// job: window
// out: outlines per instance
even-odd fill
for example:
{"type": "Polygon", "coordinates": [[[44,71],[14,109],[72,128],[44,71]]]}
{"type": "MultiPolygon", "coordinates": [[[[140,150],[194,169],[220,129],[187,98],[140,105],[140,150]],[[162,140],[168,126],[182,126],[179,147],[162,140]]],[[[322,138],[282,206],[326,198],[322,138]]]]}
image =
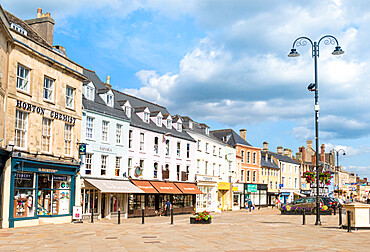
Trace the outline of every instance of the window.
{"type": "Polygon", "coordinates": [[[207,128],[209,127],[205,128],[205,132],[208,136],[209,134],[209,128],[207,128]]]}
{"type": "Polygon", "coordinates": [[[177,180],[180,181],[180,165],[177,165],[177,180]]]}
{"type": "Polygon", "coordinates": [[[213,146],[213,155],[216,156],[216,146],[213,146]]]}
{"type": "Polygon", "coordinates": [[[257,156],[256,152],[253,152],[253,164],[256,164],[257,161],[256,154],[257,156]]]}
{"type": "Polygon", "coordinates": [[[219,155],[221,158],[221,148],[219,148],[219,155]]]}
{"type": "Polygon", "coordinates": [[[270,189],[273,189],[273,183],[274,182],[270,181],[270,189]]]}
{"type": "Polygon", "coordinates": [[[140,133],[140,150],[144,150],[144,133],[140,133]]]}
{"type": "Polygon", "coordinates": [[[116,161],[115,172],[115,176],[120,176],[121,161],[121,157],[116,157],[116,161]]]}
{"type": "Polygon", "coordinates": [[[172,126],[172,120],[171,119],[167,119],[167,128],[169,128],[169,130],[172,126]]]}
{"type": "Polygon", "coordinates": [[[130,156],[128,159],[128,177],[130,177],[132,172],[132,159],[130,156]]]}
{"type": "Polygon", "coordinates": [[[241,159],[242,157],[241,162],[244,163],[244,160],[245,156],[244,158],[245,153],[244,150],[241,150],[241,159]]]}
{"type": "Polygon", "coordinates": [[[292,173],[292,168],[290,164],[289,167],[289,173],[292,173]]]}
{"type": "Polygon", "coordinates": [[[190,158],[190,145],[191,144],[187,143],[187,158],[190,158]]]}
{"type": "Polygon", "coordinates": [[[248,169],[247,174],[247,182],[250,182],[250,171],[248,169]]]}
{"type": "Polygon", "coordinates": [[[282,172],[286,173],[285,172],[285,163],[283,163],[281,164],[282,172]]]}
{"type": "Polygon", "coordinates": [[[108,121],[104,121],[103,119],[102,124],[102,141],[107,142],[108,142],[108,137],[109,123],[108,121]]]}
{"type": "Polygon", "coordinates": [[[127,117],[130,118],[131,118],[131,107],[129,106],[125,106],[124,109],[125,112],[127,117]]]}
{"type": "Polygon", "coordinates": [[[262,168],[261,171],[261,175],[264,175],[264,168],[262,168]]]}
{"type": "Polygon", "coordinates": [[[144,113],[144,122],[149,123],[149,113],[145,112],[144,113]]]}
{"type": "Polygon", "coordinates": [[[51,145],[50,147],[51,141],[51,124],[52,120],[44,117],[42,123],[42,151],[46,152],[50,152],[51,150],[51,145]]]}
{"type": "Polygon", "coordinates": [[[17,70],[17,88],[27,92],[29,92],[29,74],[30,70],[20,65],[18,65],[17,70]]]}
{"type": "Polygon", "coordinates": [[[295,166],[295,173],[298,174],[298,166],[295,166]]]}
{"type": "Polygon", "coordinates": [[[181,143],[179,142],[177,142],[177,157],[180,157],[181,151],[181,143]]]}
{"type": "Polygon", "coordinates": [[[15,175],[15,181],[14,186],[16,187],[14,190],[14,218],[34,217],[35,213],[35,200],[36,178],[36,174],[32,173],[26,173],[16,172],[15,175]]]}
{"type": "Polygon", "coordinates": [[[116,124],[116,144],[121,144],[121,137],[122,129],[122,125],[118,124],[116,124]]]}
{"type": "Polygon", "coordinates": [[[86,120],[86,138],[88,139],[92,139],[93,137],[93,129],[94,119],[90,117],[87,117],[86,120]]]}
{"type": "Polygon", "coordinates": [[[241,170],[240,179],[241,182],[244,182],[244,170],[241,170]]]}
{"type": "Polygon", "coordinates": [[[182,131],[182,123],[181,122],[177,122],[177,129],[178,131],[182,131]]]}
{"type": "Polygon", "coordinates": [[[191,121],[189,121],[189,128],[192,129],[193,129],[193,122],[191,121]]]}
{"type": "Polygon", "coordinates": [[[275,189],[278,189],[278,182],[275,182],[275,189]]]}
{"type": "Polygon", "coordinates": [[[207,176],[208,172],[208,161],[206,161],[205,164],[205,173],[207,176]]]}
{"type": "Polygon", "coordinates": [[[200,151],[201,151],[201,142],[199,139],[197,142],[197,150],[200,151]]]}
{"type": "Polygon", "coordinates": [[[90,86],[86,86],[86,98],[89,100],[94,100],[94,94],[95,96],[94,92],[94,88],[90,86]]]}
{"type": "Polygon", "coordinates": [[[64,142],[65,152],[63,152],[67,155],[71,155],[72,139],[72,131],[73,125],[69,124],[66,123],[65,126],[64,142]]]}
{"type": "Polygon", "coordinates": [[[247,154],[247,163],[250,164],[250,151],[248,151],[247,154]]]}
{"type": "Polygon", "coordinates": [[[223,175],[221,173],[221,165],[219,165],[218,174],[219,176],[223,175]]]}
{"type": "Polygon", "coordinates": [[[162,117],[158,116],[156,118],[157,123],[156,121],[157,126],[161,127],[162,121],[162,117]]]}
{"type": "Polygon", "coordinates": [[[170,141],[168,140],[166,140],[166,155],[168,156],[170,152],[170,141]]]}
{"type": "Polygon", "coordinates": [[[17,110],[16,111],[15,130],[15,146],[18,147],[22,148],[26,148],[27,128],[28,114],[24,112],[17,110]]]}
{"type": "Polygon", "coordinates": [[[213,162],[212,171],[212,175],[215,176],[215,168],[216,164],[214,163],[213,162]]]}
{"type": "Polygon", "coordinates": [[[91,175],[92,161],[92,155],[94,155],[90,153],[86,153],[85,162],[85,174],[87,175],[91,175]]]}
{"type": "Polygon", "coordinates": [[[44,94],[43,98],[46,100],[51,101],[53,101],[54,82],[55,81],[47,77],[44,77],[44,94]]]}
{"type": "Polygon", "coordinates": [[[186,166],[186,181],[190,180],[189,179],[190,170],[190,166],[186,166]]]}
{"type": "Polygon", "coordinates": [[[158,174],[158,163],[154,163],[154,171],[153,178],[157,178],[158,174]]]}
{"type": "Polygon", "coordinates": [[[69,108],[73,109],[74,107],[74,89],[71,87],[67,86],[66,89],[66,107],[69,108]]]}
{"type": "Polygon", "coordinates": [[[105,155],[101,155],[101,175],[105,176],[106,175],[107,161],[107,157],[109,156],[105,155]]]}
{"type": "Polygon", "coordinates": [[[206,148],[205,152],[208,153],[209,153],[209,145],[210,144],[206,143],[206,148]]]}
{"type": "Polygon", "coordinates": [[[200,170],[200,161],[201,160],[197,159],[197,174],[199,174],[200,170]]]}
{"type": "Polygon", "coordinates": [[[294,188],[297,188],[298,186],[298,180],[296,177],[294,180],[294,188]]]}
{"type": "Polygon", "coordinates": [[[144,169],[144,160],[140,160],[139,162],[139,166],[141,169],[141,175],[143,175],[144,169]]]}
{"type": "Polygon", "coordinates": [[[107,100],[106,101],[108,106],[113,107],[113,95],[109,94],[107,94],[106,97],[107,100]]]}
{"type": "Polygon", "coordinates": [[[253,182],[256,182],[256,171],[253,171],[253,182]]]}
{"type": "Polygon", "coordinates": [[[157,154],[159,153],[158,146],[159,139],[160,138],[156,137],[154,139],[154,153],[157,154]]]}
{"type": "Polygon", "coordinates": [[[283,187],[286,187],[285,178],[283,175],[282,179],[282,183],[283,187]]]}
{"type": "Polygon", "coordinates": [[[132,148],[133,138],[133,131],[131,130],[129,130],[129,148],[132,148]]]}
{"type": "Polygon", "coordinates": [[[292,179],[293,178],[289,177],[289,186],[291,189],[292,185],[292,179]]]}

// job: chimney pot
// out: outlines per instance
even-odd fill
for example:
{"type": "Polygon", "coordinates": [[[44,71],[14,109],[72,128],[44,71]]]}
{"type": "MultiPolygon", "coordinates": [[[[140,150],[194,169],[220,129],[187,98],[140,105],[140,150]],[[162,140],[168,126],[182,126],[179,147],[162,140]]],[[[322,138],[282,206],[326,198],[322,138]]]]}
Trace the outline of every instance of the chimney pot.
{"type": "Polygon", "coordinates": [[[268,142],[263,142],[263,151],[268,151],[268,142]]]}
{"type": "Polygon", "coordinates": [[[50,13],[49,12],[47,13],[46,14],[47,17],[51,17],[50,13]]]}
{"type": "Polygon", "coordinates": [[[42,10],[43,9],[39,8],[37,10],[37,18],[41,18],[42,14],[42,10]]]}
{"type": "Polygon", "coordinates": [[[107,84],[110,84],[110,76],[108,74],[107,79],[107,84]]]}
{"type": "Polygon", "coordinates": [[[277,149],[277,153],[281,155],[283,155],[283,147],[282,146],[278,146],[277,149]]]}
{"type": "Polygon", "coordinates": [[[46,17],[46,14],[44,13],[42,13],[42,17],[46,17]]]}
{"type": "Polygon", "coordinates": [[[240,129],[239,132],[240,132],[240,136],[245,140],[246,140],[246,134],[247,130],[245,129],[240,129]]]}

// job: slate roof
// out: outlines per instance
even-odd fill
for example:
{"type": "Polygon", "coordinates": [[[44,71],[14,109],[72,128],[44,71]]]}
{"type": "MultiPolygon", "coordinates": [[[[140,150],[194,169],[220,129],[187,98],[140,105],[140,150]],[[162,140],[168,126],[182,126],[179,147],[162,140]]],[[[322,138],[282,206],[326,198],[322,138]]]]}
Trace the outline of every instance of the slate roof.
{"type": "Polygon", "coordinates": [[[248,146],[253,146],[237,134],[234,130],[230,129],[224,129],[222,130],[215,130],[210,132],[217,138],[222,141],[223,141],[224,138],[226,138],[226,143],[234,147],[235,148],[237,144],[248,146]]]}
{"type": "Polygon", "coordinates": [[[53,49],[52,45],[51,45],[46,41],[30,26],[24,21],[20,19],[14,15],[9,12],[4,10],[4,12],[9,22],[12,23],[16,24],[20,26],[25,30],[27,31],[27,35],[26,37],[33,41],[38,43],[44,46],[50,48],[48,49],[53,49]]]}
{"type": "MultiPolygon", "coordinates": [[[[266,152],[270,155],[274,155],[273,156],[280,161],[288,163],[290,163],[298,165],[301,164],[298,161],[293,159],[288,156],[283,155],[268,151],[266,152]]],[[[263,152],[262,153],[263,155],[263,152]]]]}
{"type": "Polygon", "coordinates": [[[187,131],[187,132],[199,134],[214,141],[219,143],[220,144],[226,145],[227,143],[224,142],[215,137],[210,131],[208,136],[205,131],[205,127],[207,127],[209,128],[206,124],[202,123],[198,123],[194,121],[187,116],[179,116],[179,118],[181,118],[183,122],[183,129],[187,131]],[[193,126],[191,130],[191,128],[189,128],[189,120],[193,122],[193,126]]]}
{"type": "Polygon", "coordinates": [[[90,70],[84,69],[83,74],[87,77],[89,81],[84,83],[94,82],[93,83],[95,87],[95,96],[94,101],[89,100],[84,97],[84,95],[82,101],[83,109],[94,111],[99,113],[116,117],[125,120],[129,121],[130,120],[126,115],[117,101],[117,99],[114,99],[114,107],[110,107],[106,105],[105,101],[99,96],[98,92],[98,88],[103,86],[106,87],[96,74],[95,72],[90,70]]]}
{"type": "Polygon", "coordinates": [[[261,167],[265,167],[277,169],[281,169],[280,168],[275,162],[272,158],[271,155],[268,155],[268,159],[266,161],[266,152],[261,151],[261,167]]]}
{"type": "MultiPolygon", "coordinates": [[[[149,123],[145,123],[134,111],[131,117],[131,123],[130,121],[131,126],[137,127],[143,129],[155,132],[162,134],[171,134],[172,136],[194,142],[196,141],[184,130],[178,131],[173,127],[169,130],[164,124],[160,127],[156,125],[156,123],[149,119],[149,123]]],[[[170,114],[165,107],[161,106],[139,98],[127,94],[113,89],[112,90],[114,94],[115,100],[128,100],[137,113],[136,108],[147,107],[152,112],[161,112],[165,119],[165,116],[170,114]]]]}

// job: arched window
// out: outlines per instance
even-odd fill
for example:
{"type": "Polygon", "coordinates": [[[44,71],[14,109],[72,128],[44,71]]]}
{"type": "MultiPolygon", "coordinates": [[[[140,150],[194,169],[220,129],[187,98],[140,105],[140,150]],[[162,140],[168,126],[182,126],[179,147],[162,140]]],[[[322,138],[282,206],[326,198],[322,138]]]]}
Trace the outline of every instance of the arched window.
{"type": "Polygon", "coordinates": [[[249,165],[250,161],[250,151],[248,151],[247,154],[247,162],[249,165]]]}
{"type": "Polygon", "coordinates": [[[257,156],[256,158],[257,155],[256,152],[253,152],[253,164],[256,164],[257,160],[257,156]]]}
{"type": "Polygon", "coordinates": [[[250,182],[250,171],[248,169],[247,174],[247,182],[250,182]]]}
{"type": "Polygon", "coordinates": [[[241,155],[242,159],[241,162],[244,163],[245,154],[244,150],[241,150],[241,155]]]}
{"type": "Polygon", "coordinates": [[[253,171],[253,182],[256,182],[256,171],[253,171]]]}

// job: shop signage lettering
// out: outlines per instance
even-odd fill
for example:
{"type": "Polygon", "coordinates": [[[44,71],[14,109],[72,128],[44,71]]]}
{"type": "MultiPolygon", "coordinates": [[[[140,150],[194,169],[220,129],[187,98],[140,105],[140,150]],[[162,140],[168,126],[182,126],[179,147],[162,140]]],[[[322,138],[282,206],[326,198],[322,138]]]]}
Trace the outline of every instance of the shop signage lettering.
{"type": "MultiPolygon", "coordinates": [[[[42,108],[38,106],[33,105],[28,103],[17,100],[17,104],[16,107],[29,111],[35,113],[42,115],[45,115],[45,108],[42,108]]],[[[49,116],[52,118],[68,122],[68,123],[75,124],[76,118],[71,117],[67,115],[62,114],[51,110],[49,116]]]]}
{"type": "Polygon", "coordinates": [[[31,174],[27,173],[16,173],[15,176],[15,178],[21,179],[25,179],[30,180],[31,178],[31,174]]]}
{"type": "Polygon", "coordinates": [[[67,181],[67,176],[54,176],[54,181],[67,181]]]}
{"type": "Polygon", "coordinates": [[[185,187],[182,189],[187,190],[194,190],[192,191],[196,190],[193,188],[189,188],[185,187]]]}
{"type": "Polygon", "coordinates": [[[257,185],[253,184],[247,184],[247,191],[250,192],[257,192],[257,185]]]}
{"type": "Polygon", "coordinates": [[[100,150],[103,151],[108,152],[112,152],[112,149],[107,147],[100,147],[100,150]]]}
{"type": "Polygon", "coordinates": [[[160,187],[160,189],[165,190],[173,190],[173,187],[160,187]]]}
{"type": "Polygon", "coordinates": [[[38,170],[39,172],[54,173],[58,171],[58,170],[53,169],[39,168],[38,170]]]}

